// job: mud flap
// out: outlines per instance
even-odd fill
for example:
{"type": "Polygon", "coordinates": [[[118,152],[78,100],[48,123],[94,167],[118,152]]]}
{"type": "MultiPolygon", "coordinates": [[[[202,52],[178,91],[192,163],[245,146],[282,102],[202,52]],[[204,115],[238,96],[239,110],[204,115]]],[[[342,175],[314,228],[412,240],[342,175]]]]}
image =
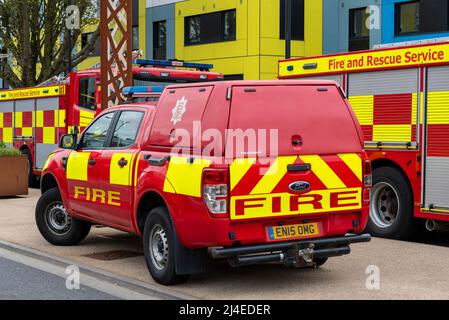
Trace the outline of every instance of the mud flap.
{"type": "Polygon", "coordinates": [[[199,249],[191,250],[187,249],[183,246],[179,240],[176,232],[174,232],[175,244],[175,270],[177,275],[196,274],[206,272],[207,256],[208,251],[207,248],[203,249],[199,249]]]}

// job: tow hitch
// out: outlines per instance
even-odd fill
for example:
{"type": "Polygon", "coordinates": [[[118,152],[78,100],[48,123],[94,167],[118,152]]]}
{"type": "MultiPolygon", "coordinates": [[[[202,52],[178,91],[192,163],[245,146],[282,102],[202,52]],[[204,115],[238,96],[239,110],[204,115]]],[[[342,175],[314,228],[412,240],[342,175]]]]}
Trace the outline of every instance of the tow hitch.
{"type": "Polygon", "coordinates": [[[361,235],[354,235],[335,238],[320,239],[297,242],[289,242],[227,248],[216,248],[212,250],[212,258],[227,258],[231,266],[235,267],[254,264],[267,263],[279,263],[283,264],[287,267],[294,267],[299,268],[313,266],[315,265],[314,261],[319,258],[327,258],[350,254],[350,250],[349,243],[368,242],[372,239],[368,233],[361,235]]]}

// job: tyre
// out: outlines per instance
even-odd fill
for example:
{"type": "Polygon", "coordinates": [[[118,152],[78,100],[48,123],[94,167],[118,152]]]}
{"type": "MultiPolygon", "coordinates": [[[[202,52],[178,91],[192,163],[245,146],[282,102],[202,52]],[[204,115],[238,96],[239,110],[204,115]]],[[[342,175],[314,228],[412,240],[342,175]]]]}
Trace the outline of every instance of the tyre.
{"type": "Polygon", "coordinates": [[[38,183],[37,176],[33,174],[33,163],[31,154],[30,150],[26,149],[25,149],[21,151],[23,155],[27,156],[28,160],[28,186],[31,188],[36,188],[39,186],[38,183]]]}
{"type": "Polygon", "coordinates": [[[36,207],[35,216],[36,224],[42,236],[50,243],[57,246],[71,246],[79,243],[86,238],[89,233],[91,226],[90,222],[83,221],[70,216],[66,210],[63,203],[59,192],[56,187],[45,192],[40,198],[36,207]]]}
{"type": "Polygon", "coordinates": [[[160,207],[152,210],[148,216],[145,224],[143,237],[145,258],[148,269],[151,275],[156,282],[165,285],[170,285],[184,282],[188,280],[191,275],[177,275],[175,268],[175,236],[173,227],[169,217],[168,209],[160,207]]]}
{"type": "Polygon", "coordinates": [[[397,169],[389,167],[383,167],[373,170],[373,185],[371,194],[370,213],[367,227],[367,231],[374,236],[396,239],[405,240],[412,238],[415,234],[417,230],[417,225],[413,215],[413,197],[411,188],[408,183],[405,176],[397,169]]]}

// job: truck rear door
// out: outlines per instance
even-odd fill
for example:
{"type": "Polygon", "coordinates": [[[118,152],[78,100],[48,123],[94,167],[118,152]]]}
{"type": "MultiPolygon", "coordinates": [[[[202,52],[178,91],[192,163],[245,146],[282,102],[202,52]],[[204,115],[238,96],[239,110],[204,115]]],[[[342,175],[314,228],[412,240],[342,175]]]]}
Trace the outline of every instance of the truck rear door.
{"type": "Polygon", "coordinates": [[[232,90],[232,101],[226,152],[230,161],[231,219],[235,221],[327,214],[340,211],[359,211],[362,207],[362,143],[357,130],[357,126],[338,88],[334,85],[258,85],[256,86],[235,86],[232,90]]]}

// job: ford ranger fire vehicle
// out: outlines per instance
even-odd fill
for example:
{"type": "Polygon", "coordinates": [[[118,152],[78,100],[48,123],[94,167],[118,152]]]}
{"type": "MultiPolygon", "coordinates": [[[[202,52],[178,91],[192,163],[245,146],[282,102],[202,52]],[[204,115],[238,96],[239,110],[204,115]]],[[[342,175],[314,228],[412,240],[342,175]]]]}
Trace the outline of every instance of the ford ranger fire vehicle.
{"type": "Polygon", "coordinates": [[[164,89],[156,106],[136,103],[114,107],[103,111],[79,137],[73,134],[63,136],[58,149],[51,154],[44,167],[41,182],[41,195],[36,208],[36,223],[43,237],[52,244],[66,246],[78,244],[88,235],[91,224],[99,224],[142,236],[146,263],[153,278],[159,283],[169,285],[187,280],[190,274],[204,272],[209,248],[213,258],[226,258],[233,267],[261,263],[281,263],[289,267],[321,266],[330,257],[350,254],[350,243],[370,241],[370,235],[362,233],[367,223],[371,182],[371,167],[363,148],[363,134],[346,98],[336,82],[328,81],[228,81],[168,86],[164,89]]]}

